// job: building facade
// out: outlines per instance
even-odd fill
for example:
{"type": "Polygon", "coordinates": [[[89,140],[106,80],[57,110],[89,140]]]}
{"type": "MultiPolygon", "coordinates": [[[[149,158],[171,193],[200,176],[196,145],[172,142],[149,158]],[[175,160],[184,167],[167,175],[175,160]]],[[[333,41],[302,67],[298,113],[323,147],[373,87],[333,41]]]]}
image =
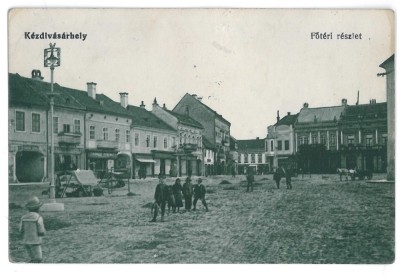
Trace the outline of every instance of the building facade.
{"type": "Polygon", "coordinates": [[[159,106],[156,99],[154,99],[152,113],[171,127],[176,130],[178,137],[178,143],[175,148],[176,154],[177,168],[172,173],[177,176],[190,175],[204,175],[205,168],[204,168],[203,145],[202,137],[204,129],[202,125],[191,117],[168,110],[165,105],[162,107],[159,106]]]}
{"type": "Polygon", "coordinates": [[[186,93],[182,99],[178,103],[173,110],[174,112],[185,115],[194,119],[200,123],[204,128],[203,134],[204,138],[211,143],[215,150],[214,157],[214,168],[213,170],[215,174],[226,174],[228,171],[228,165],[231,160],[230,151],[230,122],[228,121],[215,111],[203,103],[201,99],[194,94],[191,95],[186,93]]]}
{"type": "Polygon", "coordinates": [[[237,140],[238,148],[238,174],[246,174],[249,166],[258,174],[265,174],[269,172],[271,166],[268,162],[267,157],[265,153],[265,139],[260,139],[257,137],[256,139],[246,140],[237,140]]]}

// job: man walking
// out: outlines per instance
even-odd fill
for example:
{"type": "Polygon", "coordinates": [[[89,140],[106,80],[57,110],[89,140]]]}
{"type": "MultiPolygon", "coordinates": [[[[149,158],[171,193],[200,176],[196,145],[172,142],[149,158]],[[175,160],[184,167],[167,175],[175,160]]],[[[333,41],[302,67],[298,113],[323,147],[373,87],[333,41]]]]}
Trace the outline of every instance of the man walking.
{"type": "Polygon", "coordinates": [[[153,218],[150,222],[156,222],[156,219],[158,214],[158,210],[160,207],[161,211],[161,222],[165,221],[164,220],[164,217],[166,204],[168,193],[168,188],[166,184],[164,183],[165,179],[165,175],[164,175],[160,173],[159,176],[159,183],[156,187],[154,198],[157,206],[155,208],[153,218]]]}
{"type": "Polygon", "coordinates": [[[206,209],[206,212],[208,212],[208,207],[206,202],[205,199],[206,190],[204,185],[202,184],[202,180],[200,177],[197,181],[197,184],[193,186],[194,190],[194,195],[193,208],[194,212],[196,209],[196,205],[198,200],[200,199],[203,205],[206,209]]]}

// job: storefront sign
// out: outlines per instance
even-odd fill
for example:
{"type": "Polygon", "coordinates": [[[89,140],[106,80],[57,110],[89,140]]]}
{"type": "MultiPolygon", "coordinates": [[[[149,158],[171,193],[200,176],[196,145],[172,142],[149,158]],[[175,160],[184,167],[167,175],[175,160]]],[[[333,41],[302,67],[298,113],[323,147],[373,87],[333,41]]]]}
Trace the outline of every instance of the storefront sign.
{"type": "Polygon", "coordinates": [[[117,156],[116,153],[100,152],[89,152],[88,154],[88,158],[97,158],[112,159],[116,159],[117,156]]]}
{"type": "Polygon", "coordinates": [[[33,145],[20,145],[22,146],[18,146],[18,151],[39,151],[39,146],[33,145]]]}

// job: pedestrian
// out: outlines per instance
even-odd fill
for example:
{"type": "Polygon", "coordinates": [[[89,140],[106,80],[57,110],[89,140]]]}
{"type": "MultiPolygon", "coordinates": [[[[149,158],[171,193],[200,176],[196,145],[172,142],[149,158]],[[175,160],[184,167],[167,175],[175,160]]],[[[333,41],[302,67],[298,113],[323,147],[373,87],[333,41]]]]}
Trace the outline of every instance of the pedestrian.
{"type": "Polygon", "coordinates": [[[286,181],[287,189],[292,189],[291,179],[292,173],[291,169],[287,169],[286,171],[285,178],[286,176],[286,181]]]}
{"type": "Polygon", "coordinates": [[[246,174],[247,182],[247,188],[246,192],[249,192],[249,188],[251,192],[253,192],[254,180],[254,173],[252,169],[252,168],[249,167],[247,170],[247,176],[246,174]]]}
{"type": "Polygon", "coordinates": [[[235,178],[236,177],[236,173],[235,166],[232,166],[232,171],[231,169],[232,175],[232,177],[235,178]]]}
{"type": "Polygon", "coordinates": [[[176,213],[176,207],[178,212],[179,212],[179,208],[182,207],[183,207],[182,194],[182,189],[181,180],[178,178],[177,178],[174,185],[172,187],[173,194],[175,198],[175,207],[173,207],[173,213],[176,213]]]}
{"type": "Polygon", "coordinates": [[[276,170],[274,174],[273,179],[275,180],[277,188],[278,190],[280,187],[280,183],[281,179],[285,174],[285,173],[282,167],[280,165],[276,170]]]}
{"type": "Polygon", "coordinates": [[[166,203],[168,195],[168,188],[166,184],[164,183],[165,179],[165,175],[164,175],[160,173],[159,176],[159,184],[156,186],[155,193],[154,197],[156,205],[157,205],[154,211],[153,219],[149,222],[156,222],[156,220],[158,213],[158,209],[161,209],[161,222],[163,222],[164,218],[166,203]]]}
{"type": "Polygon", "coordinates": [[[186,179],[185,183],[184,183],[182,192],[185,199],[185,210],[189,211],[191,210],[192,202],[193,189],[192,187],[191,178],[189,175],[186,179]]]}
{"type": "Polygon", "coordinates": [[[41,246],[42,242],[42,238],[45,234],[45,230],[43,218],[38,212],[43,203],[35,196],[30,198],[25,206],[29,212],[22,216],[19,229],[22,235],[23,239],[23,243],[28,253],[31,263],[38,263],[42,262],[42,250],[41,246]]]}
{"type": "Polygon", "coordinates": [[[200,199],[203,205],[206,209],[206,212],[208,212],[208,207],[205,198],[206,191],[205,187],[202,183],[202,179],[200,177],[197,181],[197,184],[193,185],[194,193],[193,210],[195,211],[196,209],[196,205],[198,200],[200,199]]]}
{"type": "Polygon", "coordinates": [[[175,212],[176,207],[176,203],[174,194],[173,193],[173,185],[167,185],[167,198],[168,214],[169,214],[172,207],[172,211],[175,212]]]}

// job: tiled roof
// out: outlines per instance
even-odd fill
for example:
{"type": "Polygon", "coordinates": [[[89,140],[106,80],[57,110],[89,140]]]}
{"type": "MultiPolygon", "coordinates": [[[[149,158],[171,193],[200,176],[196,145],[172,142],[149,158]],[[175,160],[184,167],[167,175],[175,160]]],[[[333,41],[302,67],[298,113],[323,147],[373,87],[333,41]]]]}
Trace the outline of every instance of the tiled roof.
{"type": "Polygon", "coordinates": [[[350,121],[364,119],[374,119],[379,118],[386,119],[387,117],[387,103],[385,102],[383,103],[368,104],[356,105],[348,106],[348,107],[345,112],[342,119],[344,121],[350,121]]]}
{"type": "Polygon", "coordinates": [[[338,121],[340,118],[345,108],[344,104],[343,106],[326,107],[314,108],[302,108],[299,114],[297,119],[297,123],[301,124],[302,123],[326,122],[331,122],[338,121]]]}
{"type": "MultiPolygon", "coordinates": [[[[49,93],[51,89],[51,84],[47,82],[36,80],[29,78],[22,77],[17,74],[9,74],[9,101],[10,105],[16,104],[27,105],[32,105],[41,106],[45,108],[49,107],[49,99],[47,93],[49,93]]],[[[74,109],[83,110],[86,108],[81,104],[73,97],[69,95],[62,92],[62,87],[55,83],[53,87],[53,92],[59,94],[54,96],[54,105],[60,107],[64,107],[74,109]]]]}
{"type": "Polygon", "coordinates": [[[295,123],[298,116],[298,114],[294,114],[296,115],[287,115],[278,121],[275,125],[275,126],[286,125],[293,125],[295,123]]]}
{"type": "Polygon", "coordinates": [[[384,68],[385,68],[388,63],[393,62],[394,62],[394,54],[392,55],[386,60],[381,64],[380,63],[379,67],[384,68]]]}
{"type": "Polygon", "coordinates": [[[249,140],[237,140],[238,146],[238,150],[240,151],[253,150],[264,149],[265,147],[265,140],[263,139],[253,139],[249,140]]]}
{"type": "Polygon", "coordinates": [[[172,127],[167,124],[160,119],[149,111],[143,108],[135,106],[129,105],[128,104],[127,111],[128,113],[132,119],[132,125],[135,126],[139,126],[152,128],[161,129],[172,131],[176,132],[175,131],[172,127]]]}
{"type": "Polygon", "coordinates": [[[192,118],[188,116],[177,113],[166,109],[163,109],[168,112],[172,115],[178,119],[179,123],[190,126],[203,129],[204,128],[201,123],[198,122],[192,118]]]}

